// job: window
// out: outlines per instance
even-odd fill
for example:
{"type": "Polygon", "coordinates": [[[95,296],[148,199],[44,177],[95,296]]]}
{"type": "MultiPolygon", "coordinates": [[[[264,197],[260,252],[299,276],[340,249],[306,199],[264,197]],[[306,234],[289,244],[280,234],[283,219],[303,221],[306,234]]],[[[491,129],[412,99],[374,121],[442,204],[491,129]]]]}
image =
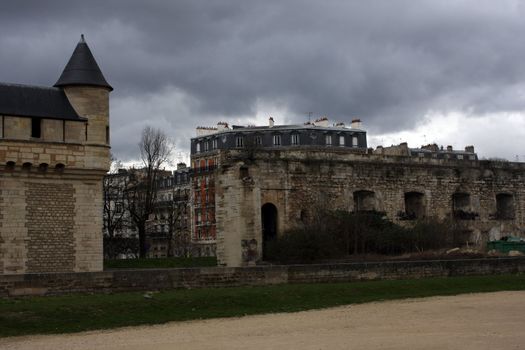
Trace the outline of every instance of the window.
{"type": "Polygon", "coordinates": [[[292,134],[291,137],[291,144],[294,145],[299,145],[300,143],[300,139],[299,134],[292,134]]]}
{"type": "Polygon", "coordinates": [[[209,143],[210,142],[206,141],[204,143],[204,150],[205,152],[209,150],[209,143]]]}
{"type": "Polygon", "coordinates": [[[216,138],[212,140],[212,149],[217,149],[217,140],[216,138]]]}
{"type": "Polygon", "coordinates": [[[281,144],[281,135],[273,135],[273,145],[276,146],[280,146],[281,144]]]}
{"type": "Polygon", "coordinates": [[[510,220],[514,219],[514,199],[512,194],[502,193],[496,194],[496,219],[503,220],[510,220]]]}
{"type": "Polygon", "coordinates": [[[353,136],[352,139],[352,146],[354,147],[358,147],[358,138],[357,136],[353,136]]]}
{"type": "Polygon", "coordinates": [[[196,145],[196,152],[199,153],[201,149],[201,146],[199,141],[196,145]]]}
{"type": "Polygon", "coordinates": [[[411,220],[424,218],[426,212],[424,194],[419,192],[408,192],[404,194],[405,200],[405,209],[406,219],[411,220]]]}
{"type": "Polygon", "coordinates": [[[237,136],[236,139],[236,147],[241,148],[243,147],[243,136],[237,136]]]}
{"type": "Polygon", "coordinates": [[[31,137],[36,138],[40,138],[41,136],[41,118],[31,118],[31,137]]]}
{"type": "Polygon", "coordinates": [[[340,135],[339,138],[339,146],[344,147],[345,145],[345,137],[344,135],[340,135]]]}
{"type": "Polygon", "coordinates": [[[463,158],[464,156],[460,154],[458,154],[457,157],[458,160],[463,160],[463,158]]]}
{"type": "Polygon", "coordinates": [[[258,146],[262,145],[262,137],[260,136],[256,136],[255,139],[255,145],[258,146]]]}
{"type": "Polygon", "coordinates": [[[326,144],[327,145],[332,145],[332,135],[327,135],[325,136],[326,144]]]}

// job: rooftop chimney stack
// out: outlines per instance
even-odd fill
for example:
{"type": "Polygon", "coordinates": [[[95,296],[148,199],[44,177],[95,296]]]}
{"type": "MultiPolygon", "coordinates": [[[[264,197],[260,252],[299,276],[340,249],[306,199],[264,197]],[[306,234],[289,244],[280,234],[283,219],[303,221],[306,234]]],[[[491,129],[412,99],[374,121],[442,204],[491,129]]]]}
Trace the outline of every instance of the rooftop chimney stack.
{"type": "Polygon", "coordinates": [[[351,123],[351,128],[354,129],[361,129],[361,120],[359,119],[353,119],[351,123]]]}
{"type": "Polygon", "coordinates": [[[220,121],[220,122],[217,123],[217,129],[218,131],[222,131],[228,129],[229,129],[229,127],[228,123],[220,121]]]}
{"type": "Polygon", "coordinates": [[[269,117],[269,126],[271,129],[274,125],[274,121],[273,117],[269,117]]]}
{"type": "Polygon", "coordinates": [[[328,117],[324,116],[320,118],[316,120],[315,119],[314,125],[317,126],[324,127],[328,127],[329,125],[328,117]]]}
{"type": "Polygon", "coordinates": [[[447,146],[447,151],[450,152],[454,151],[453,150],[453,147],[450,145],[447,146]]]}
{"type": "Polygon", "coordinates": [[[465,149],[465,151],[470,153],[474,153],[474,146],[470,145],[471,146],[466,146],[465,149]]]}

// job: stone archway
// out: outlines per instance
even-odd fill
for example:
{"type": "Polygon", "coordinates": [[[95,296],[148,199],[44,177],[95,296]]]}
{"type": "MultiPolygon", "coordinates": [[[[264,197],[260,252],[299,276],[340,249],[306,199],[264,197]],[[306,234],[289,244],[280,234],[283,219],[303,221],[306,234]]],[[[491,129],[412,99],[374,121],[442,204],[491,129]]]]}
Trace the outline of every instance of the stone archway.
{"type": "Polygon", "coordinates": [[[263,239],[263,260],[266,256],[265,252],[267,245],[267,243],[273,240],[277,237],[278,217],[278,213],[277,209],[275,205],[271,203],[265,203],[261,208],[262,237],[263,239]]]}

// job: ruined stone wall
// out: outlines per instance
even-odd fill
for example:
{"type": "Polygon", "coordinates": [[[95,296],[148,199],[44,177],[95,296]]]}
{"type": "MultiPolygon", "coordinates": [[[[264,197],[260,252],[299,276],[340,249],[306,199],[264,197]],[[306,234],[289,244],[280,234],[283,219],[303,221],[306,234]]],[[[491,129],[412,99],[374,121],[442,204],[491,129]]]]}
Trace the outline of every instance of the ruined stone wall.
{"type": "Polygon", "coordinates": [[[506,234],[525,235],[525,164],[481,161],[424,159],[393,156],[348,154],[334,149],[313,151],[291,150],[259,152],[255,157],[247,157],[241,152],[223,152],[221,166],[217,173],[217,215],[218,239],[217,255],[220,263],[230,266],[239,266],[247,263],[239,254],[244,240],[256,239],[259,258],[262,254],[261,207],[266,203],[271,203],[277,207],[278,235],[286,230],[303,224],[304,217],[313,217],[321,207],[354,211],[355,192],[360,191],[374,192],[376,210],[384,211],[391,220],[400,223],[406,222],[405,194],[411,192],[420,193],[424,216],[443,219],[452,215],[453,207],[452,195],[456,193],[468,193],[470,202],[468,211],[474,215],[474,219],[460,222],[472,232],[473,243],[482,244],[491,235],[497,238],[506,234]],[[511,196],[514,208],[512,218],[498,219],[497,212],[496,195],[502,193],[511,196]],[[244,178],[239,177],[241,167],[250,174],[244,178]]]}

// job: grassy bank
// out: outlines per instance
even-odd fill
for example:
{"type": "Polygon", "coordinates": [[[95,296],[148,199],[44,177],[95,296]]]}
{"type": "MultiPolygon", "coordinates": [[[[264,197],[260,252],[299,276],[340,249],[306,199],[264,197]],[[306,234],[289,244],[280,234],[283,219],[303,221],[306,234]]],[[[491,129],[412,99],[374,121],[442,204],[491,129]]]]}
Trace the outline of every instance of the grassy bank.
{"type": "Polygon", "coordinates": [[[285,285],[258,287],[182,290],[154,293],[147,297],[142,293],[124,293],[109,295],[77,295],[53,297],[39,297],[15,300],[0,300],[0,337],[31,334],[62,333],[127,326],[162,323],[172,321],[239,316],[265,313],[288,312],[383,300],[479,292],[489,292],[507,290],[525,290],[525,276],[515,275],[497,276],[441,278],[414,280],[358,282],[352,283],[285,285]]]}
{"type": "Polygon", "coordinates": [[[137,259],[129,259],[107,260],[104,261],[104,268],[109,269],[130,268],[134,269],[141,268],[173,268],[196,267],[204,267],[215,266],[217,265],[217,261],[215,257],[201,257],[185,258],[176,257],[172,258],[159,258],[137,259]]]}

